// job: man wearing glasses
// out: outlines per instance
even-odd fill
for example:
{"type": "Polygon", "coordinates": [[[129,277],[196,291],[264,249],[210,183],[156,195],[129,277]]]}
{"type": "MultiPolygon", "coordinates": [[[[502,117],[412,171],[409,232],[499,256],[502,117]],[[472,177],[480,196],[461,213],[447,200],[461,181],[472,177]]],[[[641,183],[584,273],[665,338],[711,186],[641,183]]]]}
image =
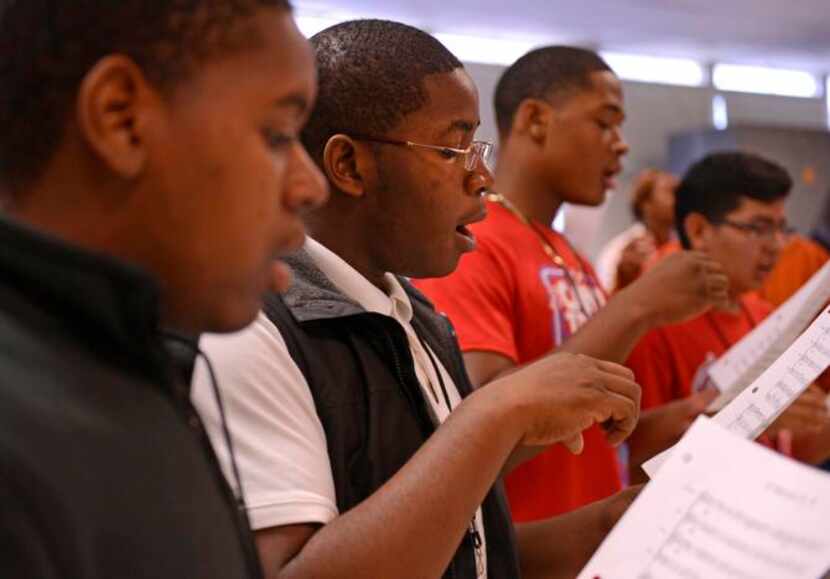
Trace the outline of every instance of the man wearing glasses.
{"type": "MultiPolygon", "coordinates": [[[[791,178],[783,167],[757,155],[741,152],[723,152],[709,155],[690,168],[676,192],[676,226],[683,248],[701,250],[722,265],[730,281],[730,300],[724,307],[713,309],[685,323],[660,327],[647,334],[634,350],[628,362],[643,388],[643,410],[660,407],[686,397],[702,385],[701,366],[724,353],[772,312],[773,307],[755,293],[775,266],[790,229],[786,222],[785,203],[792,186],[791,178]]],[[[814,385],[773,427],[769,434],[774,434],[783,429],[791,431],[796,438],[796,452],[828,424],[824,392],[814,385]]],[[[827,457],[814,455],[806,458],[817,461],[827,457]]],[[[823,452],[815,447],[811,452],[823,452]]]]}
{"type": "MultiPolygon", "coordinates": [[[[580,356],[562,355],[515,372],[500,385],[473,393],[451,327],[403,277],[442,276],[454,270],[461,255],[475,248],[469,225],[483,217],[482,195],[492,182],[487,165],[492,146],[472,140],[479,121],[477,89],[459,61],[431,36],[411,27],[387,21],[365,20],[339,24],[312,37],[321,83],[316,106],[302,140],[327,177],[333,196],[326,207],[308,217],[310,238],[291,262],[296,281],[282,301],[275,296],[251,329],[232,338],[207,338],[202,345],[212,355],[219,377],[229,386],[224,393],[239,458],[238,466],[222,456],[226,468],[239,470],[266,577],[368,578],[451,577],[459,579],[575,576],[634,495],[626,492],[567,517],[513,529],[497,478],[514,450],[525,445],[580,445],[583,428],[601,422],[611,444],[620,442],[633,428],[639,408],[639,390],[626,368],[580,356]]],[[[210,402],[206,367],[197,368],[193,394],[218,439],[221,423],[210,402]]]]}

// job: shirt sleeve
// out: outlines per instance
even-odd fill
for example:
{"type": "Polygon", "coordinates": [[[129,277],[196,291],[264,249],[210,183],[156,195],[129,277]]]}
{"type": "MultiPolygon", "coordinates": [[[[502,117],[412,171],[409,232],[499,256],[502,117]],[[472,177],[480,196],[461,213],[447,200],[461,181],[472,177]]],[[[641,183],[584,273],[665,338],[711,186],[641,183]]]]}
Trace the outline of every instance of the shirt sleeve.
{"type": "Polygon", "coordinates": [[[515,290],[514,277],[507,259],[500,258],[496,250],[480,242],[479,248],[463,257],[457,270],[447,277],[424,280],[414,280],[415,285],[433,301],[437,309],[447,315],[455,328],[462,351],[484,351],[497,353],[507,357],[516,365],[519,361],[514,324],[515,290]]]}
{"type": "MultiPolygon", "coordinates": [[[[279,330],[261,313],[253,325],[242,332],[227,336],[206,335],[199,344],[213,365],[224,404],[252,528],[256,530],[291,524],[314,523],[326,524],[337,516],[336,498],[324,431],[316,412],[313,399],[306,380],[290,355],[279,330]]],[[[226,477],[235,486],[228,452],[206,365],[201,359],[194,371],[192,398],[203,420],[226,477]]]]}
{"type": "Polygon", "coordinates": [[[634,372],[636,381],[642,388],[641,407],[645,410],[661,406],[674,400],[673,386],[674,380],[669,350],[664,338],[658,330],[653,330],[644,336],[634,349],[627,362],[627,366],[634,372]]]}

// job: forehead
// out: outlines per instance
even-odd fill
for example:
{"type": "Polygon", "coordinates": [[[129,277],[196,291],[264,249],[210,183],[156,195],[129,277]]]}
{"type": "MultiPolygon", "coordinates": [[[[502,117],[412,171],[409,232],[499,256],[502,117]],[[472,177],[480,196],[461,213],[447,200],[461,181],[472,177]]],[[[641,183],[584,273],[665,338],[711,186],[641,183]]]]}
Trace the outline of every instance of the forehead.
{"type": "Polygon", "coordinates": [[[189,80],[182,83],[177,92],[184,102],[195,105],[201,101],[208,101],[214,106],[271,106],[284,109],[300,116],[306,115],[316,93],[316,75],[312,51],[309,44],[299,31],[289,11],[275,8],[261,8],[254,12],[246,26],[248,33],[256,37],[243,48],[211,58],[199,65],[189,80]]]}
{"type": "Polygon", "coordinates": [[[562,99],[561,109],[587,110],[591,111],[607,109],[611,112],[624,113],[624,100],[622,84],[615,74],[609,71],[597,71],[589,74],[588,86],[572,92],[562,99]]]}
{"type": "Polygon", "coordinates": [[[750,198],[751,197],[742,196],[737,208],[728,214],[731,217],[741,217],[747,219],[769,219],[778,221],[784,218],[786,214],[785,208],[786,200],[782,199],[770,202],[765,202],[750,198]]]}
{"type": "Polygon", "coordinates": [[[469,125],[473,130],[479,123],[479,99],[477,87],[472,79],[464,69],[459,68],[449,73],[433,74],[424,79],[423,84],[427,97],[427,103],[417,111],[406,116],[399,125],[397,130],[403,133],[431,135],[446,131],[455,125],[457,129],[463,124],[469,125]]]}

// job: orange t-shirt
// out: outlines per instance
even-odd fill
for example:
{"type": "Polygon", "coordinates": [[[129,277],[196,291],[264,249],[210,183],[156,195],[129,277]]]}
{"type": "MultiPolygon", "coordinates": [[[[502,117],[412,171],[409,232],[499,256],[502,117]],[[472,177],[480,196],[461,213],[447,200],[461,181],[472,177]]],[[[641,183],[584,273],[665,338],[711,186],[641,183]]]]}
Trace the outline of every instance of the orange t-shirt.
{"type": "MultiPolygon", "coordinates": [[[[415,281],[416,286],[434,301],[438,309],[446,313],[455,326],[462,350],[494,352],[507,357],[518,365],[532,361],[549,353],[571,335],[606,302],[606,297],[589,263],[575,252],[562,236],[546,227],[536,224],[565,261],[570,277],[547,256],[537,234],[501,205],[488,203],[488,219],[471,227],[478,241],[478,249],[462,258],[457,271],[445,278],[415,281]]],[[[562,445],[557,445],[517,468],[506,479],[506,489],[515,521],[533,521],[569,511],[612,494],[622,488],[615,450],[606,441],[599,426],[585,432],[585,448],[580,456],[571,455],[562,445]]]]}
{"type": "Polygon", "coordinates": [[[710,354],[719,357],[770,314],[774,308],[753,292],[740,298],[744,308],[740,314],[713,310],[684,323],[656,328],[644,336],[632,352],[627,363],[634,373],[642,389],[642,409],[649,409],[689,396],[692,392],[692,384],[698,370],[710,354]]]}
{"type": "Polygon", "coordinates": [[[643,273],[649,270],[666,257],[683,249],[679,240],[674,239],[667,242],[659,247],[646,261],[643,267],[643,273]]]}
{"type": "Polygon", "coordinates": [[[781,305],[794,294],[830,259],[830,255],[823,247],[809,239],[797,235],[783,250],[776,266],[765,282],[760,291],[762,297],[775,306],[781,305]]]}

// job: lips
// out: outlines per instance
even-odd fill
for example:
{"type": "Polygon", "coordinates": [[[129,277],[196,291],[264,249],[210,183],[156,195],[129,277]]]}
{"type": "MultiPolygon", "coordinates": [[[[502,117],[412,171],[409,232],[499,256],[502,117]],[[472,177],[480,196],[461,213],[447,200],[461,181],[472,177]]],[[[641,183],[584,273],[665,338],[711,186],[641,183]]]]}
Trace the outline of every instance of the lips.
{"type": "Polygon", "coordinates": [[[603,183],[606,190],[615,189],[616,187],[616,176],[620,173],[622,168],[618,165],[614,165],[603,172],[603,183]]]}
{"type": "Polygon", "coordinates": [[[456,233],[457,233],[467,238],[472,241],[474,240],[474,236],[472,232],[468,227],[463,225],[459,225],[456,229],[456,233]]]}
{"type": "Polygon", "coordinates": [[[485,209],[482,208],[473,214],[462,218],[456,228],[457,232],[472,239],[473,235],[469,227],[469,225],[483,221],[486,217],[487,213],[485,209]]]}
{"type": "Polygon", "coordinates": [[[459,222],[455,229],[456,235],[460,237],[465,248],[466,251],[472,251],[475,247],[475,237],[469,226],[474,223],[482,221],[486,216],[486,210],[480,208],[476,213],[462,218],[459,222]]]}

